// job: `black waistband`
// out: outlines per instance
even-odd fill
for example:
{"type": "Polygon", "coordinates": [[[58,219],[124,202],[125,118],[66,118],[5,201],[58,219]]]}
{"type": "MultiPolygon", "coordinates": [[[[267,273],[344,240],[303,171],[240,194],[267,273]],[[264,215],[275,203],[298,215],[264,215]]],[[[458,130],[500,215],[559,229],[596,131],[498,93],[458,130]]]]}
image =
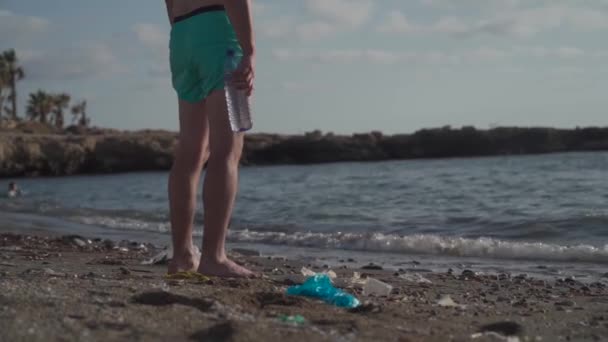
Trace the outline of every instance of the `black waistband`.
{"type": "Polygon", "coordinates": [[[176,23],[180,21],[182,21],[202,13],[214,11],[224,11],[225,9],[223,5],[211,5],[209,6],[205,6],[197,9],[184,15],[179,16],[175,18],[174,18],[173,22],[176,23]]]}

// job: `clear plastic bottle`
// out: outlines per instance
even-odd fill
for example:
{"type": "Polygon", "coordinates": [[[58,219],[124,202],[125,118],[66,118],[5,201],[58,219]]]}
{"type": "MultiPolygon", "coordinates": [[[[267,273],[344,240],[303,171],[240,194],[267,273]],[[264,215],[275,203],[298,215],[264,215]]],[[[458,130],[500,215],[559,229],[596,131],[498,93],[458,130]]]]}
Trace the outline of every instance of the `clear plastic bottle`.
{"type": "Polygon", "coordinates": [[[234,50],[230,49],[227,52],[224,70],[225,90],[225,94],[230,124],[233,132],[244,132],[250,130],[252,127],[250,101],[245,90],[241,90],[236,88],[231,81],[233,72],[237,67],[240,59],[236,54],[234,50]]]}

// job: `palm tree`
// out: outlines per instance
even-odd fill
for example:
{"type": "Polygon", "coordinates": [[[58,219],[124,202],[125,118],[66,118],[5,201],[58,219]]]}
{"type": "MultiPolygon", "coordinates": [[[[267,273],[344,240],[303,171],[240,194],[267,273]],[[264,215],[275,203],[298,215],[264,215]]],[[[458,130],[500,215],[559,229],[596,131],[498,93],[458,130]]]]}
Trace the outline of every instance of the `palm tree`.
{"type": "Polygon", "coordinates": [[[52,103],[53,107],[52,114],[53,114],[52,119],[53,124],[58,128],[63,128],[64,122],[64,111],[69,105],[70,100],[70,96],[65,93],[61,93],[63,94],[52,95],[52,103]]]}
{"type": "Polygon", "coordinates": [[[11,110],[6,112],[10,115],[10,119],[17,120],[17,92],[16,85],[17,81],[21,80],[26,76],[22,67],[18,65],[18,61],[15,50],[11,49],[3,52],[2,54],[4,62],[5,73],[8,78],[8,85],[10,92],[8,98],[11,102],[11,110]]]}
{"type": "Polygon", "coordinates": [[[2,119],[4,106],[3,106],[5,98],[4,90],[8,83],[8,67],[3,55],[4,54],[0,54],[0,119],[1,117],[2,119]]]}
{"type": "Polygon", "coordinates": [[[82,100],[73,106],[71,110],[73,116],[72,121],[72,123],[77,123],[77,125],[84,127],[88,126],[91,120],[87,117],[86,112],[87,103],[86,100],[82,100]]]}
{"type": "Polygon", "coordinates": [[[26,111],[27,117],[31,120],[38,120],[42,123],[46,123],[48,115],[53,108],[54,102],[52,96],[41,90],[39,90],[35,93],[31,93],[29,97],[27,106],[26,111]]]}

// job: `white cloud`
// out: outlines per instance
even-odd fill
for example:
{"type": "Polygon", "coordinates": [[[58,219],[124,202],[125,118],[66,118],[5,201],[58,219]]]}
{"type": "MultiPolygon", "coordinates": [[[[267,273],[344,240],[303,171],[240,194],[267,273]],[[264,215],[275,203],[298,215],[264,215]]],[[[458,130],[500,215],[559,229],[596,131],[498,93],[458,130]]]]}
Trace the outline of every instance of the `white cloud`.
{"type": "Polygon", "coordinates": [[[293,34],[294,21],[292,17],[283,16],[276,19],[271,20],[267,20],[260,23],[257,28],[258,32],[265,37],[272,38],[281,38],[286,37],[293,34]]]}
{"type": "Polygon", "coordinates": [[[531,36],[545,31],[549,31],[561,28],[567,28],[580,31],[599,30],[608,29],[608,14],[585,8],[581,8],[565,6],[550,6],[523,10],[489,19],[481,21],[470,26],[469,33],[483,33],[501,35],[506,34],[520,36],[531,36]]]}
{"type": "Polygon", "coordinates": [[[556,52],[557,56],[563,58],[573,58],[582,57],[586,55],[586,52],[579,48],[573,47],[561,47],[556,50],[556,52]]]}
{"type": "Polygon", "coordinates": [[[170,72],[170,68],[169,63],[155,62],[152,63],[148,65],[148,69],[147,71],[149,75],[153,77],[157,77],[167,79],[171,79],[169,78],[170,72]]]}
{"type": "Polygon", "coordinates": [[[575,47],[564,46],[555,48],[549,48],[541,46],[517,46],[512,48],[512,55],[522,57],[530,57],[544,59],[571,59],[592,56],[598,52],[593,52],[589,53],[579,48],[575,47]]]}
{"type": "Polygon", "coordinates": [[[601,51],[597,51],[592,54],[592,57],[604,60],[604,59],[608,59],[608,50],[605,50],[601,51]]]}
{"type": "Polygon", "coordinates": [[[152,52],[148,60],[143,63],[147,64],[146,68],[149,75],[155,77],[166,77],[170,74],[169,65],[169,34],[166,29],[163,28],[156,25],[144,23],[138,23],[133,26],[132,29],[135,34],[137,41],[152,52]]]}
{"type": "Polygon", "coordinates": [[[464,53],[463,59],[471,61],[477,61],[488,62],[500,60],[509,57],[510,53],[500,49],[489,47],[479,47],[468,52],[464,53]]]}
{"type": "Polygon", "coordinates": [[[554,67],[550,69],[551,73],[559,75],[568,76],[569,76],[582,73],[586,70],[584,67],[568,66],[560,66],[558,67],[554,67]]]}
{"type": "Polygon", "coordinates": [[[50,25],[49,21],[41,17],[20,15],[7,10],[0,10],[0,41],[2,45],[7,44],[14,45],[18,43],[23,39],[29,36],[46,32],[50,25]]]}
{"type": "Polygon", "coordinates": [[[320,21],[316,21],[314,22],[304,23],[297,26],[296,31],[299,38],[306,40],[315,40],[328,37],[336,33],[338,29],[336,27],[324,22],[320,21]]]}
{"type": "Polygon", "coordinates": [[[502,10],[518,9],[543,6],[556,5],[570,5],[575,4],[582,7],[593,9],[604,9],[608,8],[608,0],[579,0],[575,1],[569,0],[419,0],[423,5],[445,9],[466,8],[489,10],[491,11],[502,10]]]}
{"type": "Polygon", "coordinates": [[[281,87],[285,90],[289,92],[293,92],[300,93],[308,91],[318,90],[320,86],[317,82],[317,84],[311,83],[307,83],[300,81],[286,81],[282,83],[281,82],[281,87]]]}
{"type": "Polygon", "coordinates": [[[258,1],[254,1],[252,5],[253,5],[253,7],[252,11],[255,16],[258,16],[263,14],[268,10],[267,5],[258,1]]]}
{"type": "Polygon", "coordinates": [[[320,63],[346,63],[361,62],[377,64],[390,64],[395,63],[406,58],[406,55],[386,50],[360,49],[334,50],[302,50],[276,49],[272,51],[275,58],[280,61],[304,61],[320,63]]]}
{"type": "Polygon", "coordinates": [[[312,21],[300,23],[296,23],[292,17],[280,17],[271,21],[265,21],[258,25],[258,32],[263,36],[267,38],[272,38],[276,39],[283,38],[295,37],[301,40],[317,40],[330,37],[340,31],[340,28],[336,26],[323,21],[312,21]]]}
{"type": "Polygon", "coordinates": [[[456,17],[442,17],[428,29],[432,32],[436,32],[450,34],[462,34],[466,33],[469,29],[466,23],[465,23],[460,19],[456,17]]]}
{"type": "Polygon", "coordinates": [[[139,42],[148,47],[154,49],[168,50],[169,35],[167,31],[153,24],[140,23],[134,25],[133,29],[139,42]]]}
{"type": "MultiPolygon", "coordinates": [[[[302,40],[316,40],[330,37],[336,34],[355,30],[361,27],[370,20],[374,6],[372,0],[305,0],[305,8],[312,14],[304,19],[297,19],[305,16],[280,16],[272,18],[263,18],[256,24],[256,28],[260,35],[269,38],[283,38],[287,37],[296,38],[302,40]]],[[[263,6],[263,11],[265,12],[269,9],[263,6]]]]}
{"type": "Polygon", "coordinates": [[[415,30],[414,26],[408,21],[405,15],[401,12],[397,10],[392,10],[387,16],[385,22],[378,27],[378,31],[382,32],[393,33],[407,33],[411,32],[415,30]]]}
{"type": "Polygon", "coordinates": [[[47,19],[35,16],[20,15],[6,10],[0,10],[0,46],[16,48],[18,56],[25,70],[27,80],[64,80],[85,79],[103,77],[125,70],[112,49],[105,43],[90,42],[84,43],[75,42],[67,46],[60,44],[53,48],[47,48],[48,44],[43,48],[39,48],[40,44],[31,39],[50,39],[49,29],[53,26],[47,19]]]}
{"type": "Polygon", "coordinates": [[[587,51],[574,47],[565,47],[551,48],[539,46],[520,46],[507,49],[501,49],[492,47],[483,46],[466,50],[446,51],[424,51],[402,52],[385,50],[363,49],[329,50],[283,49],[276,49],[272,51],[274,59],[284,62],[306,62],[328,64],[358,63],[373,64],[391,64],[406,63],[439,65],[460,65],[464,63],[476,64],[481,63],[497,63],[519,59],[568,60],[590,58],[598,58],[607,54],[605,51],[587,51]]]}
{"type": "MultiPolygon", "coordinates": [[[[388,13],[386,22],[378,27],[378,31],[389,33],[420,33],[431,34],[436,33],[467,36],[483,34],[488,35],[527,37],[533,36],[541,33],[559,29],[568,29],[576,31],[593,31],[608,30],[608,12],[585,7],[578,7],[567,5],[552,4],[541,7],[518,9],[500,12],[501,14],[482,19],[474,19],[458,17],[443,17],[430,24],[423,24],[411,23],[401,12],[393,11],[388,13]]],[[[514,7],[520,2],[511,0],[509,7],[514,7]]],[[[440,0],[425,0],[425,2],[433,4],[440,0]]]]}
{"type": "Polygon", "coordinates": [[[115,56],[113,52],[107,45],[99,43],[88,43],[73,46],[72,48],[68,49],[44,51],[32,50],[20,50],[19,54],[26,73],[26,79],[31,80],[63,80],[84,79],[100,77],[105,77],[117,73],[125,71],[124,67],[115,56]]]}
{"type": "Polygon", "coordinates": [[[379,50],[369,49],[365,51],[365,58],[371,62],[377,64],[392,64],[398,62],[400,58],[399,54],[389,51],[383,50],[379,50]]]}
{"type": "Polygon", "coordinates": [[[373,9],[373,4],[371,0],[307,0],[306,3],[308,9],[312,12],[325,18],[326,19],[339,25],[353,28],[361,26],[370,19],[373,9]]]}
{"type": "MultiPolygon", "coordinates": [[[[459,7],[471,7],[478,8],[482,7],[501,8],[516,8],[522,4],[522,0],[419,0],[424,5],[435,7],[452,9],[459,7]]],[[[536,0],[525,0],[529,3],[536,0]]]]}

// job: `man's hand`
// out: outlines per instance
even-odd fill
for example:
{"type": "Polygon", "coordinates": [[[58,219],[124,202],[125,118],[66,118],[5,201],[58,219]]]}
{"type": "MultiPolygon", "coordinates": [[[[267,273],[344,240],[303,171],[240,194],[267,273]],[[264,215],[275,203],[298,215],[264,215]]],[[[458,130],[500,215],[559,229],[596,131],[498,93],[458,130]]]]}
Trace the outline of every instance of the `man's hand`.
{"type": "Polygon", "coordinates": [[[246,90],[247,95],[250,96],[253,92],[253,86],[255,74],[255,56],[252,54],[245,54],[242,58],[238,67],[234,72],[232,81],[237,88],[242,90],[246,90]]]}

